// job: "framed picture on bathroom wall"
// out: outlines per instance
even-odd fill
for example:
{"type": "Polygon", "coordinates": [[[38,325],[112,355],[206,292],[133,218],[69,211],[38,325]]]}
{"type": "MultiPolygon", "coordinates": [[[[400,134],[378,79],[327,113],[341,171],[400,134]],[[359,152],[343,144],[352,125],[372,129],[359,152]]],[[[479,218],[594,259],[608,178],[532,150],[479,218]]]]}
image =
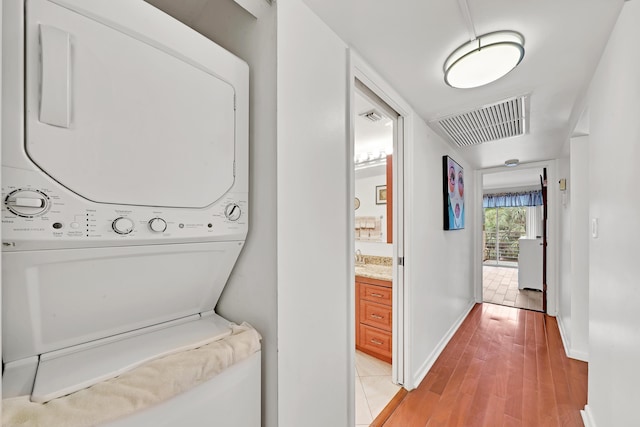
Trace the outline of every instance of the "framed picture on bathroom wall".
{"type": "Polygon", "coordinates": [[[387,202],[387,190],[386,185],[379,185],[381,186],[376,186],[376,203],[377,205],[386,204],[387,202]]]}
{"type": "Polygon", "coordinates": [[[464,229],[465,214],[464,205],[464,172],[462,167],[454,160],[450,157],[445,155],[443,158],[443,204],[444,230],[453,230],[464,229]]]}

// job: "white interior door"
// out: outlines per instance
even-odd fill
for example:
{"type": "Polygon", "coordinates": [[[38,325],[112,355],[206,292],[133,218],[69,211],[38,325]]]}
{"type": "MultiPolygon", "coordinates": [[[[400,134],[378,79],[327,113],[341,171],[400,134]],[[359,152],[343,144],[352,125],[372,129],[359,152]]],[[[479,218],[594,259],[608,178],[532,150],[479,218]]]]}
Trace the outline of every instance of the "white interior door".
{"type": "Polygon", "coordinates": [[[404,227],[404,143],[405,125],[403,116],[399,116],[396,122],[394,136],[393,177],[394,211],[393,215],[394,221],[393,228],[394,266],[394,302],[393,335],[394,340],[393,369],[393,381],[398,384],[406,385],[405,371],[405,363],[406,357],[405,353],[406,343],[405,336],[406,316],[404,303],[406,298],[404,278],[405,274],[404,227]]]}

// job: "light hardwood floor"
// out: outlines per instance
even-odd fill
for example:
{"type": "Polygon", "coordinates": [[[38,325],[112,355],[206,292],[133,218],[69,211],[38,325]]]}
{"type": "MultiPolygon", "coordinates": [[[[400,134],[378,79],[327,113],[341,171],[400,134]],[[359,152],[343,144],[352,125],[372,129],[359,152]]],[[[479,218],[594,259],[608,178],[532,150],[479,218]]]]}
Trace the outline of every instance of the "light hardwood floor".
{"type": "Polygon", "coordinates": [[[444,350],[418,388],[410,392],[385,423],[383,427],[481,426],[500,427],[525,426],[530,427],[553,426],[571,427],[583,425],[579,412],[586,405],[587,389],[587,363],[566,358],[555,318],[536,312],[484,303],[476,305],[444,350]]]}

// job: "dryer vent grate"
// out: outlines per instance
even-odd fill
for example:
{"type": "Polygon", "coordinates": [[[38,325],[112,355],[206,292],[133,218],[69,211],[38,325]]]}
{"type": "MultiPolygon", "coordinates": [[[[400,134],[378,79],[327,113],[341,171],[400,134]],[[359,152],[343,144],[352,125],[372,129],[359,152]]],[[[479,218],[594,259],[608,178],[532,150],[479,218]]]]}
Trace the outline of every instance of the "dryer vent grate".
{"type": "Polygon", "coordinates": [[[464,113],[439,119],[432,122],[458,147],[466,147],[497,140],[527,134],[528,119],[527,102],[527,96],[519,96],[464,113]]]}

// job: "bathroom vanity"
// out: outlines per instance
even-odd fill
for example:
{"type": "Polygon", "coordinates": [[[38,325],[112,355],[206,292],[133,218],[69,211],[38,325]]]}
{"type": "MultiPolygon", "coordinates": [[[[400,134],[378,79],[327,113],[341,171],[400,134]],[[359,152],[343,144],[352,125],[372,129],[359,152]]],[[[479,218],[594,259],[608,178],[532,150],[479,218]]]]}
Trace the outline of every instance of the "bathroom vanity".
{"type": "Polygon", "coordinates": [[[392,278],[390,265],[365,264],[356,268],[356,276],[355,280],[356,292],[356,349],[389,363],[392,361],[392,278]]]}

